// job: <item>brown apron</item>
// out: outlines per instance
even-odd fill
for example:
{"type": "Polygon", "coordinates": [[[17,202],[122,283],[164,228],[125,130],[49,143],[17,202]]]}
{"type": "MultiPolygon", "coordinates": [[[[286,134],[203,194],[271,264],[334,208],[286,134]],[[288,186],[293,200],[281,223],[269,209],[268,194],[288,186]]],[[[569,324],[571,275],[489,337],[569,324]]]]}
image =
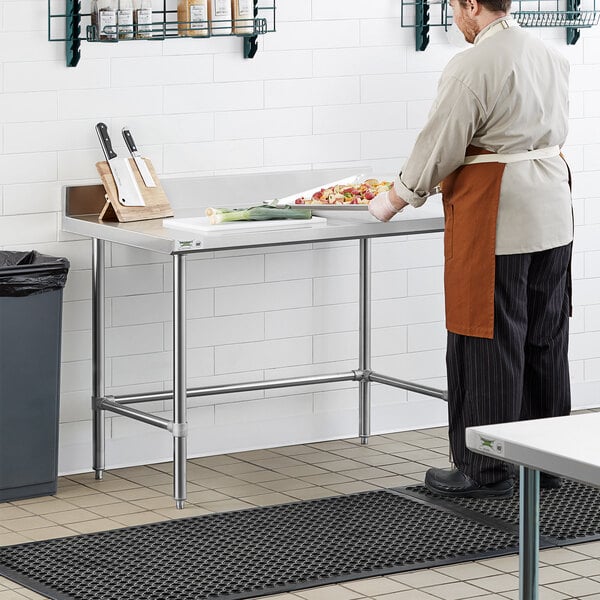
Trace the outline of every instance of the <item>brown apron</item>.
{"type": "MultiPolygon", "coordinates": [[[[445,261],[444,284],[445,288],[446,328],[451,332],[472,337],[493,338],[494,324],[495,257],[497,213],[503,172],[506,164],[491,162],[461,166],[441,182],[445,219],[444,249],[445,261]]],[[[481,148],[468,146],[466,156],[493,153],[481,148]]]]}
{"type": "MultiPolygon", "coordinates": [[[[494,333],[495,257],[497,215],[502,178],[506,164],[500,161],[462,165],[441,182],[445,219],[444,251],[445,257],[444,285],[445,289],[446,327],[448,331],[461,335],[493,339],[494,333]]],[[[494,153],[470,144],[465,154],[471,156],[494,153]]],[[[568,278],[568,292],[571,299],[571,267],[569,263],[568,278]]],[[[564,156],[560,154],[567,166],[570,189],[572,185],[571,172],[564,156]]]]}

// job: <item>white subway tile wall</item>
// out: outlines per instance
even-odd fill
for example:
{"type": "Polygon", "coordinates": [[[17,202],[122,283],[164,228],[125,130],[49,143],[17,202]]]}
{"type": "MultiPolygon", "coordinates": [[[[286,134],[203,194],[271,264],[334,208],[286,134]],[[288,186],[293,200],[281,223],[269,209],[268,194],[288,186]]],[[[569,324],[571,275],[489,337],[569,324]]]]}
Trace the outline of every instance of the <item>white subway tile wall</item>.
{"type": "MultiPolygon", "coordinates": [[[[60,456],[61,474],[91,469],[91,242],[60,230],[61,192],[64,185],[98,183],[94,162],[102,159],[93,124],[102,120],[115,129],[130,126],[143,153],[151,158],[161,177],[196,176],[252,171],[370,165],[378,176],[399,171],[431,106],[441,69],[459,49],[449,44],[442,28],[431,29],[431,45],[423,54],[414,51],[414,31],[400,26],[400,0],[277,0],[277,31],[260,38],[256,58],[244,60],[241,39],[175,39],[152,43],[82,44],[80,66],[66,69],[63,42],[47,42],[46,0],[3,0],[0,4],[0,249],[36,250],[70,258],[71,269],[64,295],[60,456]]],[[[188,259],[188,374],[190,387],[353,370],[358,364],[358,245],[354,241],[202,255],[188,259]]],[[[574,172],[575,219],[574,298],[570,356],[575,407],[599,405],[600,371],[600,26],[583,31],[577,46],[567,47],[563,30],[531,30],[567,56],[572,64],[571,131],[564,150],[574,172]]],[[[373,368],[401,378],[445,388],[442,236],[438,234],[373,242],[373,368]]],[[[346,382],[190,399],[190,455],[199,455],[357,435],[357,384],[346,382]]],[[[108,246],[106,287],[106,374],[108,394],[166,390],[171,387],[172,268],[170,258],[120,246],[108,246]]],[[[373,433],[443,424],[447,416],[444,402],[374,384],[373,433]]],[[[107,463],[109,467],[169,459],[171,448],[169,434],[121,417],[107,417],[107,463]]],[[[169,417],[169,402],[153,402],[146,408],[169,417]]],[[[125,150],[121,139],[115,139],[117,151],[125,150]]]]}

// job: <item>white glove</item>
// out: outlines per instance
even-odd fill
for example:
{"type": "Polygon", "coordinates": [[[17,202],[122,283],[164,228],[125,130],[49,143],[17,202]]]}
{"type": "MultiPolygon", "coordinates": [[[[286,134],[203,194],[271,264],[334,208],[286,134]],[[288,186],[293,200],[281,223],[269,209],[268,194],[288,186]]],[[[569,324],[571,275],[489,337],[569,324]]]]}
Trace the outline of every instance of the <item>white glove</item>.
{"type": "Polygon", "coordinates": [[[369,212],[377,219],[383,222],[387,222],[401,210],[393,206],[390,200],[388,191],[380,193],[369,202],[368,207],[369,212]]]}

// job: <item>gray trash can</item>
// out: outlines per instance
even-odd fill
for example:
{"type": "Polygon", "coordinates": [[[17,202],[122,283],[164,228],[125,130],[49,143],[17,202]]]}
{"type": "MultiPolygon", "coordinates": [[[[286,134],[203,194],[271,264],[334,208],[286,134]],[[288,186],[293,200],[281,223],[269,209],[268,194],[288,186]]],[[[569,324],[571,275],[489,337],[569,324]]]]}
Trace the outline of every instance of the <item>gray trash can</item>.
{"type": "Polygon", "coordinates": [[[69,267],[68,259],[48,256],[32,252],[0,252],[0,502],[56,493],[57,486],[59,398],[61,347],[62,297],[69,267]]]}

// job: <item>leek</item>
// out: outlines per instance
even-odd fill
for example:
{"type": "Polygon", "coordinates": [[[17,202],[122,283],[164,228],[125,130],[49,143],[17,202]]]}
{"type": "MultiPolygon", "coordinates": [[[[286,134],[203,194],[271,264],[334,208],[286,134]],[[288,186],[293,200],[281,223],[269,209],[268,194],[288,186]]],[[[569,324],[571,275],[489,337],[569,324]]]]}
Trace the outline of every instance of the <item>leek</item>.
{"type": "Polygon", "coordinates": [[[296,208],[289,205],[283,206],[275,206],[266,204],[247,208],[234,209],[216,208],[206,208],[206,215],[212,225],[216,224],[237,221],[257,221],[281,219],[310,219],[312,216],[311,209],[305,208],[296,208]]]}

